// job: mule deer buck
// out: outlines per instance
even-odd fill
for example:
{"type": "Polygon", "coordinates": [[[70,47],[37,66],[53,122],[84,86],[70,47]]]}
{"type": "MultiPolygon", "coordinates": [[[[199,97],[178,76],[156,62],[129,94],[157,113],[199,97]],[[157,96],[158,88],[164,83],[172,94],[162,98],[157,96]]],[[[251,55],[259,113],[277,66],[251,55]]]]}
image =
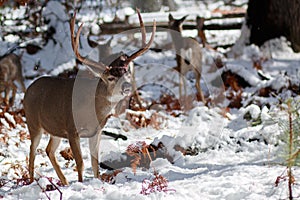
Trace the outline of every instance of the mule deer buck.
{"type": "Polygon", "coordinates": [[[24,80],[22,74],[22,66],[20,61],[20,57],[13,53],[9,53],[7,54],[6,54],[0,58],[0,93],[4,92],[5,93],[4,100],[4,104],[8,105],[12,105],[14,101],[16,92],[17,91],[17,87],[13,81],[17,81],[21,86],[24,93],[26,89],[25,90],[24,80]],[[10,91],[12,91],[11,100],[9,103],[10,91]]]}
{"type": "Polygon", "coordinates": [[[177,70],[180,74],[179,93],[181,99],[182,97],[182,88],[183,86],[185,95],[187,94],[186,89],[186,84],[183,77],[188,71],[193,70],[195,76],[196,82],[195,80],[195,85],[197,92],[197,100],[201,101],[205,103],[205,101],[202,90],[200,84],[201,75],[202,69],[202,55],[201,48],[198,43],[198,42],[191,38],[185,37],[182,36],[182,25],[187,16],[185,16],[180,19],[176,19],[169,13],[169,27],[171,30],[170,32],[175,49],[176,53],[177,70]]]}
{"type": "MultiPolygon", "coordinates": [[[[128,57],[125,53],[119,53],[117,58],[109,65],[95,61],[80,54],[78,49],[80,34],[82,27],[82,23],[78,30],[76,36],[74,32],[76,12],[70,22],[71,37],[72,47],[77,59],[87,66],[88,69],[99,76],[99,78],[90,79],[82,77],[78,77],[75,79],[66,79],[55,77],[44,77],[40,78],[30,85],[25,95],[24,102],[24,108],[31,140],[29,160],[29,167],[30,181],[34,181],[34,165],[36,149],[40,142],[43,130],[50,134],[50,140],[46,152],[60,180],[63,185],[69,185],[59,166],[55,156],[55,152],[59,145],[61,138],[65,138],[69,140],[70,146],[74,156],[78,172],[78,181],[83,182],[83,162],[80,144],[80,138],[89,138],[89,144],[92,166],[94,177],[99,177],[98,155],[101,131],[112,108],[119,100],[130,93],[130,73],[128,69],[128,64],[136,58],[146,52],[150,47],[154,39],[156,28],[155,20],[153,23],[153,28],[151,37],[148,43],[128,57]]],[[[144,30],[142,26],[141,30],[144,30]]],[[[138,15],[140,16],[139,10],[138,15]]]]}

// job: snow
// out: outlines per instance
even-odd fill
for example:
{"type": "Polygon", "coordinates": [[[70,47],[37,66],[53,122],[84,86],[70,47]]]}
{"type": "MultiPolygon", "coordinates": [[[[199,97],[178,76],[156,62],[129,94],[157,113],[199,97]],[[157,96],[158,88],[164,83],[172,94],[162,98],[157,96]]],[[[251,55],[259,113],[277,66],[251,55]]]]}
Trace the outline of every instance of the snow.
{"type": "MultiPolygon", "coordinates": [[[[106,131],[125,135],[128,140],[114,140],[107,136],[102,136],[100,147],[100,162],[112,162],[115,166],[122,165],[121,172],[114,177],[114,183],[108,183],[93,177],[90,161],[88,142],[85,138],[80,141],[85,167],[83,183],[77,182],[77,174],[75,168],[75,161],[67,161],[58,153],[70,145],[64,139],[57,151],[57,158],[63,172],[71,185],[48,191],[44,191],[52,184],[57,185],[58,179],[45,151],[50,135],[44,135],[38,148],[35,165],[36,181],[29,185],[16,185],[17,180],[22,180],[27,171],[30,140],[21,134],[29,135],[26,124],[19,124],[12,114],[0,109],[0,114],[4,113],[0,120],[0,174],[1,178],[0,195],[5,199],[48,199],[47,195],[52,199],[70,199],[174,199],[224,199],[228,200],[249,199],[284,199],[288,197],[287,181],[283,181],[275,188],[275,180],[286,171],[283,154],[286,145],[282,139],[283,135],[281,124],[287,121],[287,112],[280,103],[296,96],[286,88],[291,84],[300,85],[299,73],[300,54],[293,52],[288,41],[284,38],[279,38],[268,41],[261,47],[245,45],[245,38],[241,37],[229,53],[226,48],[216,52],[209,49],[203,49],[203,78],[201,82],[205,95],[215,98],[216,106],[207,107],[198,102],[192,102],[192,109],[185,112],[179,111],[172,116],[169,112],[149,110],[142,112],[127,110],[128,114],[141,115],[159,124],[141,128],[136,128],[130,124],[124,113],[117,117],[113,116],[108,121],[104,129],[106,131]],[[218,94],[224,91],[224,87],[212,84],[224,70],[230,70],[245,79],[251,85],[243,91],[244,99],[240,108],[225,109],[229,100],[218,102],[217,98],[222,99],[218,94]],[[133,172],[129,158],[125,152],[128,146],[142,140],[147,144],[157,145],[163,143],[165,155],[156,158],[146,167],[137,167],[136,173],[133,172]],[[154,179],[154,171],[169,180],[166,192],[154,192],[147,195],[141,194],[144,182],[149,183],[154,179]],[[256,96],[257,91],[268,86],[276,91],[283,90],[280,94],[267,97],[256,96]],[[268,79],[263,81],[253,66],[253,61],[266,60],[261,62],[261,73],[268,79]],[[218,69],[213,65],[215,57],[220,57],[225,64],[223,68],[218,69]],[[175,150],[176,145],[182,147],[186,152],[175,150]]],[[[31,55],[25,52],[22,58],[23,69],[25,76],[57,75],[75,66],[75,61],[69,39],[68,17],[58,1],[50,1],[43,14],[50,20],[50,25],[57,27],[57,32],[54,36],[56,43],[51,40],[38,54],[31,55]],[[34,65],[40,61],[40,70],[34,70],[34,65]]],[[[145,86],[143,97],[158,100],[160,92],[165,88],[178,98],[178,73],[171,68],[176,65],[174,51],[167,49],[161,52],[149,51],[135,61],[137,86],[145,86]],[[165,86],[163,89],[157,89],[157,85],[165,86]]],[[[123,33],[113,37],[113,51],[132,52],[141,45],[138,41],[136,45],[128,45],[129,38],[123,33]]],[[[240,31],[235,30],[224,34],[212,32],[208,33],[215,42],[238,39],[240,31]]],[[[212,15],[209,11],[220,7],[226,8],[223,1],[212,1],[207,4],[199,2],[201,9],[207,8],[203,15],[212,15]]],[[[296,182],[293,188],[295,198],[299,193],[300,167],[294,166],[293,171],[296,182]]],[[[166,17],[167,13],[146,13],[142,16],[149,20],[166,17]]],[[[154,45],[168,41],[170,37],[165,33],[157,33],[154,45]]],[[[193,75],[188,74],[186,78],[189,95],[194,93],[193,75]]],[[[91,55],[96,52],[88,46],[84,36],[82,37],[82,52],[91,55]]],[[[14,109],[20,108],[24,94],[18,90],[14,109]]],[[[95,15],[84,16],[85,10],[78,14],[79,21],[90,21],[95,15]]],[[[178,10],[175,15],[181,16],[190,11],[184,7],[178,10]]],[[[4,39],[14,44],[19,38],[11,35],[4,39]]],[[[17,10],[9,14],[14,18],[23,12],[17,10]]],[[[234,4],[245,5],[246,0],[236,0],[234,4]]],[[[8,49],[9,44],[1,40],[1,47],[8,49]]],[[[190,1],[178,1],[184,6],[189,5],[190,1]]],[[[103,19],[112,13],[105,10],[103,19]]],[[[28,79],[25,86],[29,86],[33,80],[28,79]]],[[[119,12],[132,13],[127,8],[119,12]]],[[[101,173],[110,173],[106,170],[101,169],[101,173]]],[[[191,9],[192,17],[195,10],[191,9]]],[[[242,31],[247,32],[244,26],[242,31]]]]}

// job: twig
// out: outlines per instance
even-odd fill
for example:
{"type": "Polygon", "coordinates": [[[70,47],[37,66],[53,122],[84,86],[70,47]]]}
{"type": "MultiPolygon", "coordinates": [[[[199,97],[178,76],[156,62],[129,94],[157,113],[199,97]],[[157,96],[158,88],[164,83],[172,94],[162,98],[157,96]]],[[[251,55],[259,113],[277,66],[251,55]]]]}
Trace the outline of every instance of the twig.
{"type": "Polygon", "coordinates": [[[60,194],[60,200],[62,200],[62,196],[63,194],[61,190],[60,191],[59,187],[56,186],[51,179],[52,178],[46,177],[42,175],[38,172],[35,172],[41,177],[39,178],[34,180],[38,183],[37,184],[41,189],[43,193],[45,193],[46,197],[50,200],[51,200],[51,199],[47,193],[45,192],[49,191],[57,190],[60,194]],[[40,180],[40,178],[46,178],[54,189],[46,187],[47,188],[44,188],[40,185],[38,181],[40,180]]]}

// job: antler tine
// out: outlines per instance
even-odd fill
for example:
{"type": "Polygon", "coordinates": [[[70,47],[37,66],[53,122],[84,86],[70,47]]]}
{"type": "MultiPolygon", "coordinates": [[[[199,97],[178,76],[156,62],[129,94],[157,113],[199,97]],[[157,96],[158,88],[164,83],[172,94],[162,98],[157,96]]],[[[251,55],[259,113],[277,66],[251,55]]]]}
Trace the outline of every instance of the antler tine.
{"type": "Polygon", "coordinates": [[[139,10],[137,8],[137,11],[139,18],[141,28],[142,38],[143,45],[142,48],[137,51],[130,56],[126,61],[126,63],[128,63],[130,62],[147,51],[150,47],[154,39],[154,37],[156,30],[156,22],[154,19],[153,23],[153,27],[151,37],[148,43],[147,44],[145,43],[146,39],[146,32],[143,21],[140,14],[139,10]]]}
{"type": "Polygon", "coordinates": [[[141,16],[140,11],[137,7],[136,9],[138,16],[140,24],[140,28],[142,36],[142,47],[146,46],[146,30],[141,16]]]}
{"type": "Polygon", "coordinates": [[[71,19],[70,24],[71,38],[72,48],[74,52],[77,59],[84,64],[88,66],[89,69],[94,73],[96,73],[90,68],[93,67],[99,69],[103,71],[107,69],[107,66],[100,62],[97,62],[82,56],[82,54],[81,56],[78,49],[79,45],[79,40],[81,31],[83,27],[83,22],[80,26],[76,34],[76,37],[74,37],[75,22],[76,16],[76,12],[74,12],[74,16],[71,19]]]}

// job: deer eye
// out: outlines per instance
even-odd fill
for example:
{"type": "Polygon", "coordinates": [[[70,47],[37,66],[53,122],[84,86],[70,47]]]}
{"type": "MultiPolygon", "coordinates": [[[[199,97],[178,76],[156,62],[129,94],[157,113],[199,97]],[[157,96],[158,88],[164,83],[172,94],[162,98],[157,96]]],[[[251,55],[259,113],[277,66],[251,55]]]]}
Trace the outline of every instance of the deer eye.
{"type": "Polygon", "coordinates": [[[108,77],[108,81],[114,81],[115,79],[115,77],[108,77]]]}

